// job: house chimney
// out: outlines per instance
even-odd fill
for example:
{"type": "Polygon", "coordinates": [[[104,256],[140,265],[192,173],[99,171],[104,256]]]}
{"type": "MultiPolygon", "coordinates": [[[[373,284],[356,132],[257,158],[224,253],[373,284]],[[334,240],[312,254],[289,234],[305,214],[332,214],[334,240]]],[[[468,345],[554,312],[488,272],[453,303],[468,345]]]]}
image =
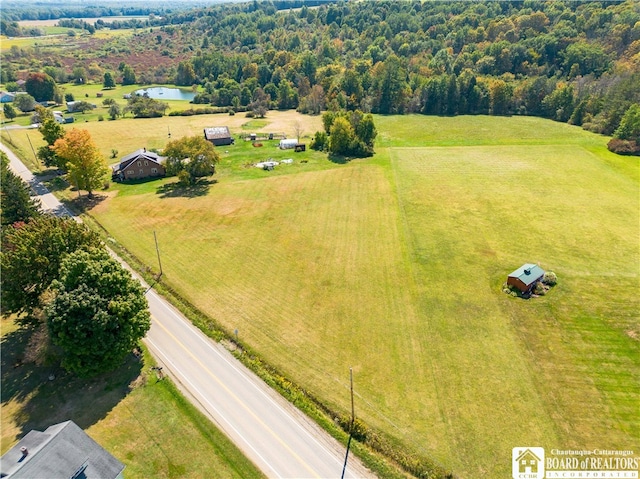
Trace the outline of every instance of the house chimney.
{"type": "Polygon", "coordinates": [[[28,451],[27,447],[23,446],[20,448],[21,454],[22,452],[23,457],[28,455],[28,451]]]}
{"type": "Polygon", "coordinates": [[[143,148],[143,149],[146,154],[146,147],[143,148]]]}
{"type": "Polygon", "coordinates": [[[531,274],[531,270],[528,268],[524,270],[524,273],[527,275],[531,274]]]}

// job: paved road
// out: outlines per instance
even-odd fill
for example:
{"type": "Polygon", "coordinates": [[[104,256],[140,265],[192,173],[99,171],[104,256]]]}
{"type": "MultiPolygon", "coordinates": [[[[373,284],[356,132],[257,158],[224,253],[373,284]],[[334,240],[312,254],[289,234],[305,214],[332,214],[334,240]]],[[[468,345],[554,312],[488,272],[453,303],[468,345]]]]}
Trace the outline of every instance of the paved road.
{"type": "MultiPolygon", "coordinates": [[[[163,368],[193,402],[213,420],[234,442],[269,478],[340,478],[346,449],[294,407],[277,394],[233,357],[227,350],[204,335],[158,294],[151,289],[147,294],[152,318],[152,325],[145,340],[151,351],[163,368]]],[[[11,160],[11,166],[42,198],[43,208],[61,214],[70,214],[53,195],[44,188],[5,145],[0,145],[11,160]]],[[[345,477],[375,477],[355,457],[350,456],[345,477]]]]}
{"type": "Polygon", "coordinates": [[[22,178],[24,182],[28,184],[32,190],[34,194],[38,196],[43,210],[61,216],[73,216],[60,201],[43,185],[39,181],[6,145],[0,143],[0,149],[6,153],[10,161],[10,167],[15,174],[22,178]]]}

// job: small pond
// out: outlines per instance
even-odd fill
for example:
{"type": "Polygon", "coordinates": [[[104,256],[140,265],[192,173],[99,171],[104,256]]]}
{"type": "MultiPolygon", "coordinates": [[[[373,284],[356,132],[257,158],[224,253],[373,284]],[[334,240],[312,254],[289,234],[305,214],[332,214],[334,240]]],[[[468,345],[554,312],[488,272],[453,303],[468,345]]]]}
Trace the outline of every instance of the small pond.
{"type": "Polygon", "coordinates": [[[185,91],[177,88],[157,87],[152,87],[134,91],[137,94],[142,95],[147,94],[151,98],[161,100],[186,100],[191,101],[196,95],[192,92],[185,91]]]}

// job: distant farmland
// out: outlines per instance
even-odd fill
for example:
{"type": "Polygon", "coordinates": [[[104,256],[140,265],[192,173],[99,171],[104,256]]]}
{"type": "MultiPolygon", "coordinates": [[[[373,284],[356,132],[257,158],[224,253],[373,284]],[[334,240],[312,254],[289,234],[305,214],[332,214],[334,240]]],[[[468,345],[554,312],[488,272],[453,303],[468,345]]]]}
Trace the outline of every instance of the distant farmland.
{"type": "Polygon", "coordinates": [[[534,118],[389,116],[376,118],[379,134],[376,157],[340,165],[316,158],[309,168],[245,173],[241,166],[259,153],[242,144],[223,152],[219,180],[203,197],[161,197],[158,187],[172,179],[138,185],[120,185],[90,213],[112,237],[153,269],[157,261],[152,232],[156,231],[162,250],[163,280],[230,332],[234,331],[268,362],[335,409],[348,412],[348,368],[354,371],[357,415],[369,425],[396,438],[408,450],[433,458],[463,478],[509,477],[512,447],[530,445],[545,447],[627,449],[640,443],[637,399],[640,393],[639,266],[640,217],[638,159],[613,155],[605,149],[607,139],[567,125],[534,118]],[[524,300],[509,297],[500,290],[507,274],[527,261],[558,273],[559,283],[547,296],[524,300]]]}
{"type": "MultiPolygon", "coordinates": [[[[107,17],[101,17],[81,18],[73,19],[87,22],[85,23],[93,24],[98,21],[101,20],[106,23],[110,23],[116,21],[139,20],[147,20],[149,16],[109,16],[107,17]]],[[[20,27],[46,27],[57,26],[59,21],[65,19],[49,19],[45,20],[23,20],[17,22],[20,27]]]]}

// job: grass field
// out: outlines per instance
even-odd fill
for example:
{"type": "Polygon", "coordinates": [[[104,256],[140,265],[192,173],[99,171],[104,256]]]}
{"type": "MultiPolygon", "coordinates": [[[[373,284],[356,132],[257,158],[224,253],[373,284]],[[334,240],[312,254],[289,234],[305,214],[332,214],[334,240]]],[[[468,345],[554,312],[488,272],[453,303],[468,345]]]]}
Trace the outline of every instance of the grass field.
{"type": "MultiPolygon", "coordinates": [[[[248,174],[239,165],[263,157],[241,144],[223,154],[217,182],[201,195],[161,195],[162,185],[175,180],[116,186],[90,213],[111,236],[153,269],[157,262],[152,232],[158,232],[165,282],[257,351],[265,359],[334,408],[348,412],[348,373],[353,366],[356,395],[356,414],[368,424],[395,437],[406,448],[435,459],[463,478],[509,477],[512,447],[527,445],[564,448],[640,449],[639,411],[640,357],[638,307],[640,215],[638,159],[615,156],[606,150],[607,139],[570,126],[534,118],[458,117],[375,117],[379,134],[376,157],[337,165],[310,153],[308,167],[248,174]],[[558,274],[559,283],[548,295],[526,301],[506,296],[500,289],[508,274],[525,262],[536,262],[558,274]]],[[[168,125],[175,138],[213,124],[210,116],[141,121],[127,120],[86,123],[103,152],[111,144],[123,153],[141,146],[160,147],[168,125]]],[[[283,131],[297,119],[291,114],[270,112],[264,131],[283,131]]],[[[237,133],[248,120],[238,115],[219,117],[237,133]]],[[[317,117],[304,126],[309,135],[321,126],[317,117]]]]}
{"type": "MultiPolygon", "coordinates": [[[[101,17],[94,17],[78,18],[77,20],[92,24],[93,24],[100,20],[107,23],[115,21],[125,21],[137,19],[138,20],[147,20],[149,16],[105,16],[101,17]]],[[[18,25],[21,27],[50,27],[57,26],[60,20],[61,19],[49,19],[47,20],[26,20],[18,21],[18,25]]]]}
{"type": "Polygon", "coordinates": [[[597,149],[604,139],[567,126],[531,118],[414,118],[412,122],[391,117],[377,119],[381,136],[377,157],[326,170],[248,181],[222,180],[203,197],[158,199],[154,191],[127,194],[123,185],[118,196],[101,204],[93,213],[116,239],[153,266],[152,230],[158,232],[167,282],[230,330],[238,329],[241,337],[295,380],[335,406],[347,408],[347,368],[354,367],[359,415],[375,427],[387,430],[417,451],[432,456],[464,477],[499,477],[508,473],[511,448],[521,444],[576,447],[627,447],[638,442],[638,415],[632,404],[638,393],[637,297],[633,292],[638,284],[638,160],[615,157],[597,149]],[[530,260],[558,273],[561,284],[548,296],[529,301],[513,300],[499,291],[507,273],[530,260]]]}
{"type": "MultiPolygon", "coordinates": [[[[301,139],[308,144],[314,133],[322,127],[321,117],[306,117],[290,111],[270,111],[267,120],[251,119],[240,113],[233,116],[226,114],[163,117],[151,119],[134,119],[130,117],[112,121],[108,120],[107,108],[100,107],[91,114],[76,114],[76,123],[63,125],[66,130],[75,128],[88,130],[99,149],[109,163],[117,163],[119,158],[144,147],[148,149],[162,149],[168,141],[186,136],[203,134],[203,128],[215,126],[228,126],[234,137],[254,132],[259,133],[284,133],[291,138],[295,136],[296,122],[305,121],[301,139]],[[117,159],[111,159],[113,148],[118,151],[117,159]],[[103,115],[105,121],[97,121],[97,115],[103,115]]],[[[37,151],[38,147],[44,145],[41,134],[35,129],[1,131],[2,140],[14,147],[21,158],[36,172],[42,168],[35,161],[31,146],[37,151]]],[[[293,152],[283,152],[277,149],[277,141],[266,141],[263,148],[256,148],[248,154],[243,141],[237,141],[237,145],[228,147],[220,152],[223,160],[230,159],[233,164],[242,164],[272,157],[289,158],[293,152]]],[[[99,85],[80,86],[75,93],[83,92],[81,96],[88,92],[91,102],[101,105],[101,99],[95,98],[95,92],[102,91],[99,85]]],[[[123,94],[139,88],[140,87],[119,87],[113,90],[104,90],[105,97],[122,98],[123,94]]],[[[171,101],[176,109],[188,109],[191,105],[186,101],[171,101]]],[[[312,156],[314,152],[308,151],[305,156],[312,156]]]]}
{"type": "Polygon", "coordinates": [[[141,478],[225,477],[230,478],[263,477],[260,473],[212,423],[184,399],[169,380],[159,381],[149,369],[154,363],[147,354],[139,361],[132,355],[121,368],[96,380],[80,380],[49,366],[35,365],[28,345],[29,331],[17,327],[10,319],[2,319],[2,429],[0,449],[3,455],[22,436],[33,429],[42,431],[53,424],[71,419],[126,466],[125,475],[128,479],[141,478]],[[52,372],[55,379],[48,378],[52,372]]]}

